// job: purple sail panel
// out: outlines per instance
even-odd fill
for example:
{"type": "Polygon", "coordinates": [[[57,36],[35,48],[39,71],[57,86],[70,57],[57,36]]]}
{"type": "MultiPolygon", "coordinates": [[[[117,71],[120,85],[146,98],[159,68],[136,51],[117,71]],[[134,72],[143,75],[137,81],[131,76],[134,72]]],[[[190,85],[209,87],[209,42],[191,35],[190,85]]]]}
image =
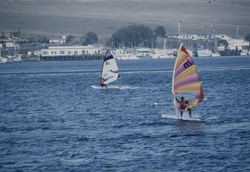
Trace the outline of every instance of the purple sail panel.
{"type": "Polygon", "coordinates": [[[181,86],[189,84],[196,82],[200,81],[199,80],[199,78],[198,74],[194,74],[192,75],[191,75],[178,82],[175,83],[174,86],[175,89],[181,86]]]}
{"type": "Polygon", "coordinates": [[[194,63],[191,57],[188,57],[184,62],[179,65],[179,68],[178,66],[175,72],[175,78],[181,73],[189,67],[193,65],[194,65],[194,63]]]}
{"type": "MultiPolygon", "coordinates": [[[[195,96],[196,98],[198,94],[199,96],[199,91],[197,90],[192,90],[184,92],[195,96]]],[[[181,91],[180,92],[176,92],[176,94],[181,93],[185,93],[181,91]]]]}

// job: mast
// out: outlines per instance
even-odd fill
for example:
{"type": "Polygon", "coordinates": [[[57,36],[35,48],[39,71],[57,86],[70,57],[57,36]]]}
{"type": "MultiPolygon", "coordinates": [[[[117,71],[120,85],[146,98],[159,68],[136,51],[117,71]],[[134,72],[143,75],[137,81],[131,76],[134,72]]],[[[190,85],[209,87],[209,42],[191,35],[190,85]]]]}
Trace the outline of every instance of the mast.
{"type": "Polygon", "coordinates": [[[180,36],[181,28],[181,19],[178,23],[178,36],[180,36]]]}
{"type": "Polygon", "coordinates": [[[183,45],[183,43],[181,43],[179,47],[179,48],[175,62],[174,69],[173,68],[172,82],[172,91],[173,97],[175,95],[174,88],[174,82],[176,67],[178,58],[180,54],[181,48],[183,45]]]}
{"type": "Polygon", "coordinates": [[[176,69],[177,61],[179,57],[181,49],[181,48],[183,45],[183,43],[181,43],[179,47],[179,48],[176,59],[175,58],[175,63],[173,71],[172,80],[172,89],[173,99],[173,103],[175,108],[176,114],[178,114],[178,110],[177,106],[176,102],[177,104],[176,99],[175,95],[176,97],[174,90],[174,82],[176,69]]]}

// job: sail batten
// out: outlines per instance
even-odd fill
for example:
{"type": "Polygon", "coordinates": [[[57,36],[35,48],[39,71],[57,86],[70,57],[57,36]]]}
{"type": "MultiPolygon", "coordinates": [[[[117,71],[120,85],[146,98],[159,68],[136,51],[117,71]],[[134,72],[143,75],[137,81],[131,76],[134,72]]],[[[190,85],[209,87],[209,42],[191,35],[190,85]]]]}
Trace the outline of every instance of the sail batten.
{"type": "MultiPolygon", "coordinates": [[[[186,107],[191,108],[193,108],[197,106],[202,100],[204,96],[202,85],[199,74],[198,74],[196,66],[192,58],[187,51],[183,45],[181,43],[178,54],[176,58],[175,64],[173,72],[172,85],[172,92],[174,96],[175,97],[182,96],[186,96],[189,98],[190,102],[188,106],[186,107]]],[[[176,106],[176,101],[174,98],[174,103],[176,106]]]]}

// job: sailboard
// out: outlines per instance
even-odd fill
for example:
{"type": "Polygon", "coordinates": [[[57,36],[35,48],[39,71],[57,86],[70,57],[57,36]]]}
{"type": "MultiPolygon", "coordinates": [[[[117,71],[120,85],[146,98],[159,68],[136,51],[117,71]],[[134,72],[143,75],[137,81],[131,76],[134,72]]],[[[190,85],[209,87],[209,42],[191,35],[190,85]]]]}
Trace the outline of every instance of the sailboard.
{"type": "Polygon", "coordinates": [[[205,120],[204,119],[196,118],[191,117],[191,118],[186,116],[181,118],[182,117],[174,115],[170,114],[172,115],[163,114],[161,117],[166,119],[181,120],[186,121],[205,122],[205,120]]]}
{"type": "Polygon", "coordinates": [[[117,65],[116,60],[110,50],[107,50],[103,63],[101,73],[100,84],[101,86],[105,86],[110,83],[115,81],[120,77],[119,70],[117,65]]]}
{"type": "Polygon", "coordinates": [[[193,59],[189,54],[183,44],[181,44],[176,59],[173,71],[172,82],[172,87],[173,101],[175,108],[177,112],[190,110],[196,107],[202,102],[204,98],[204,94],[201,80],[195,64],[193,59]],[[186,103],[187,104],[183,105],[181,100],[182,99],[185,98],[186,103]]]}

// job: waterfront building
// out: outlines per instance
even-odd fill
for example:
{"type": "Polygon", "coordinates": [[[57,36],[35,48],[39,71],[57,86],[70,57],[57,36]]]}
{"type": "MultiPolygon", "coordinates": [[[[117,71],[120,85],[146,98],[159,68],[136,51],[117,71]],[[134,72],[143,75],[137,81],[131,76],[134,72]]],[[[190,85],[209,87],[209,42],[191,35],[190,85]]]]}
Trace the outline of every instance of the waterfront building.
{"type": "Polygon", "coordinates": [[[103,48],[90,45],[86,46],[53,46],[49,47],[46,49],[42,49],[38,51],[35,51],[34,54],[35,55],[39,56],[40,60],[92,60],[101,59],[103,55],[103,48]]]}
{"type": "Polygon", "coordinates": [[[49,42],[51,44],[65,44],[66,42],[66,35],[64,35],[60,38],[56,39],[50,39],[49,42]]]}

